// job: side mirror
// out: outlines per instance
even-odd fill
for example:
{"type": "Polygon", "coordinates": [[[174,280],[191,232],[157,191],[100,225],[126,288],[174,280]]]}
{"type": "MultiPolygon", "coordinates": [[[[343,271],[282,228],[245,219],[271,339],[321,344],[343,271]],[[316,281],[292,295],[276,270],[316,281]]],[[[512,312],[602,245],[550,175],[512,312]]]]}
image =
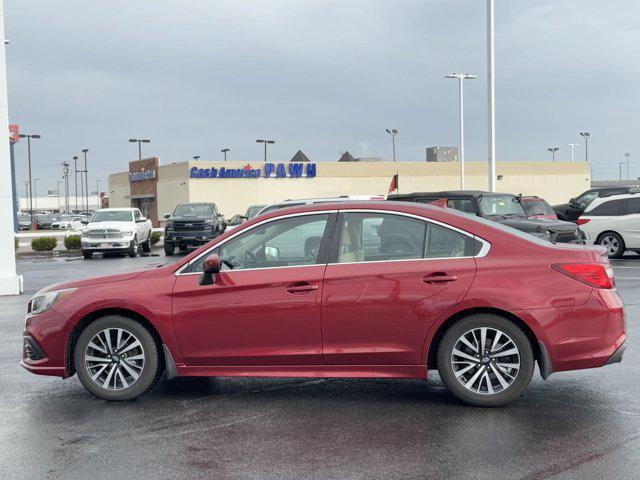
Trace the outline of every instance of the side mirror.
{"type": "Polygon", "coordinates": [[[141,217],[136,221],[139,223],[146,222],[147,220],[147,218],[145,217],[141,217]]]}
{"type": "Polygon", "coordinates": [[[219,217],[224,217],[224,214],[220,212],[218,212],[217,215],[219,217]]]}
{"type": "Polygon", "coordinates": [[[569,203],[569,205],[573,207],[574,206],[576,205],[576,199],[574,198],[570,198],[569,203]]]}
{"type": "Polygon", "coordinates": [[[85,219],[83,219],[82,221],[81,219],[81,224],[85,225],[89,224],[89,220],[85,219]]]}
{"type": "Polygon", "coordinates": [[[220,271],[222,262],[218,254],[214,253],[206,257],[203,263],[203,272],[199,280],[200,285],[211,285],[215,282],[215,277],[220,271]]]}
{"type": "Polygon", "coordinates": [[[165,214],[164,217],[166,219],[170,218],[172,216],[168,214],[165,214]]]}

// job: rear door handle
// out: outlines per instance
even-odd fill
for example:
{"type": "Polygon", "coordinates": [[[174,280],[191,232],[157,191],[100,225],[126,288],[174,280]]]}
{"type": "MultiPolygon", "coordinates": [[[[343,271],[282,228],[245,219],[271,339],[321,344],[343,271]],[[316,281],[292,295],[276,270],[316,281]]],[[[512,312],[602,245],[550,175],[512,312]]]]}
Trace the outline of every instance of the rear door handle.
{"type": "Polygon", "coordinates": [[[296,285],[290,285],[286,287],[286,292],[294,294],[304,294],[309,293],[313,291],[318,290],[319,286],[314,284],[298,284],[296,285]]]}
{"type": "Polygon", "coordinates": [[[436,272],[427,275],[423,277],[423,282],[429,284],[443,284],[458,280],[458,277],[454,275],[448,275],[443,272],[436,272]]]}

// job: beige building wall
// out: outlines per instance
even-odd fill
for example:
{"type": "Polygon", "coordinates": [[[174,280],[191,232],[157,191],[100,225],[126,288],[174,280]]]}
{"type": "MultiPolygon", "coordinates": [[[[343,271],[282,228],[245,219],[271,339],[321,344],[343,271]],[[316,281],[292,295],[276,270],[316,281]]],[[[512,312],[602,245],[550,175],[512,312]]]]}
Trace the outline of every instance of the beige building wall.
{"type": "MultiPolygon", "coordinates": [[[[287,199],[352,195],[386,195],[393,175],[399,173],[399,193],[459,189],[459,163],[453,163],[316,163],[317,178],[249,178],[245,179],[207,178],[189,178],[190,167],[207,168],[243,168],[247,162],[183,162],[159,167],[158,178],[158,214],[160,218],[172,212],[176,204],[184,202],[215,202],[228,219],[236,213],[243,213],[249,205],[274,203],[287,199]]],[[[503,177],[497,181],[497,191],[543,196],[551,204],[566,202],[570,198],[590,188],[589,166],[585,163],[502,162],[497,164],[497,174],[503,177]]],[[[473,162],[465,165],[466,189],[487,190],[487,163],[473,162]]],[[[128,194],[128,178],[126,174],[110,175],[110,200],[114,206],[128,206],[130,202],[123,196],[128,194]]],[[[264,163],[252,163],[250,168],[261,168],[264,175],[264,163]]]]}
{"type": "Polygon", "coordinates": [[[109,185],[108,189],[109,201],[109,206],[115,208],[128,207],[132,206],[130,200],[127,198],[130,194],[130,187],[128,175],[128,172],[120,172],[122,173],[111,174],[109,177],[109,185]]]}

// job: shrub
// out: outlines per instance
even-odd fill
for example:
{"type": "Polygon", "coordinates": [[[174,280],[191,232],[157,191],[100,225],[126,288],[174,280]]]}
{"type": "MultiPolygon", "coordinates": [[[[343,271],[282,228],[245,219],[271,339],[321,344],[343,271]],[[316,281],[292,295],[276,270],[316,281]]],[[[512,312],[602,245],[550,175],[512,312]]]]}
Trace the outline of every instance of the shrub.
{"type": "Polygon", "coordinates": [[[31,246],[34,251],[51,251],[56,247],[57,243],[57,239],[54,237],[40,237],[34,238],[31,242],[31,246]]]}
{"type": "Polygon", "coordinates": [[[78,235],[70,235],[65,237],[64,242],[65,248],[69,250],[76,250],[81,248],[81,237],[78,235]]]}
{"type": "Polygon", "coordinates": [[[158,231],[153,231],[151,237],[151,245],[154,245],[158,243],[159,242],[162,235],[162,233],[158,231]]]}

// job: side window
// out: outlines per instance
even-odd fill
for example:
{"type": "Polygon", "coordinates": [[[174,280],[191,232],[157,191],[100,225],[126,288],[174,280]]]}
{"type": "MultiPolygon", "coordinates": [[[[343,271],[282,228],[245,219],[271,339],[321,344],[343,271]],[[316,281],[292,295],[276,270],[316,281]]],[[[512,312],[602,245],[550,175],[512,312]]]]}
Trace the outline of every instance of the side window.
{"type": "Polygon", "coordinates": [[[477,254],[476,243],[481,243],[468,236],[445,227],[435,224],[430,223],[428,229],[427,241],[426,258],[441,258],[468,257],[477,254]]]}
{"type": "Polygon", "coordinates": [[[631,214],[640,214],[640,198],[628,198],[627,201],[626,212],[624,213],[628,215],[631,214]]]}
{"type": "Polygon", "coordinates": [[[476,213],[474,208],[472,199],[468,198],[455,198],[447,200],[447,207],[455,209],[464,213],[475,215],[476,213]]]}
{"type": "Polygon", "coordinates": [[[624,200],[620,199],[616,200],[607,201],[597,206],[592,210],[586,213],[585,215],[590,216],[617,216],[620,214],[621,208],[624,203],[624,200]]]}
{"type": "Polygon", "coordinates": [[[134,213],[134,221],[138,221],[139,220],[141,215],[139,210],[135,209],[133,213],[134,213]]]}
{"type": "MultiPolygon", "coordinates": [[[[228,241],[209,253],[217,253],[223,261],[223,270],[236,270],[293,266],[313,265],[318,263],[320,246],[323,238],[329,215],[325,214],[312,215],[279,219],[254,228],[228,241]]],[[[201,272],[205,255],[201,257],[184,272],[201,272]]]]}
{"type": "Polygon", "coordinates": [[[392,214],[368,213],[344,213],[343,218],[338,249],[338,263],[367,262],[412,259],[419,259],[423,257],[426,234],[427,222],[416,219],[392,214]]]}
{"type": "Polygon", "coordinates": [[[576,203],[579,208],[585,209],[593,200],[599,196],[599,192],[597,191],[589,191],[580,196],[576,199],[576,203]]]}

